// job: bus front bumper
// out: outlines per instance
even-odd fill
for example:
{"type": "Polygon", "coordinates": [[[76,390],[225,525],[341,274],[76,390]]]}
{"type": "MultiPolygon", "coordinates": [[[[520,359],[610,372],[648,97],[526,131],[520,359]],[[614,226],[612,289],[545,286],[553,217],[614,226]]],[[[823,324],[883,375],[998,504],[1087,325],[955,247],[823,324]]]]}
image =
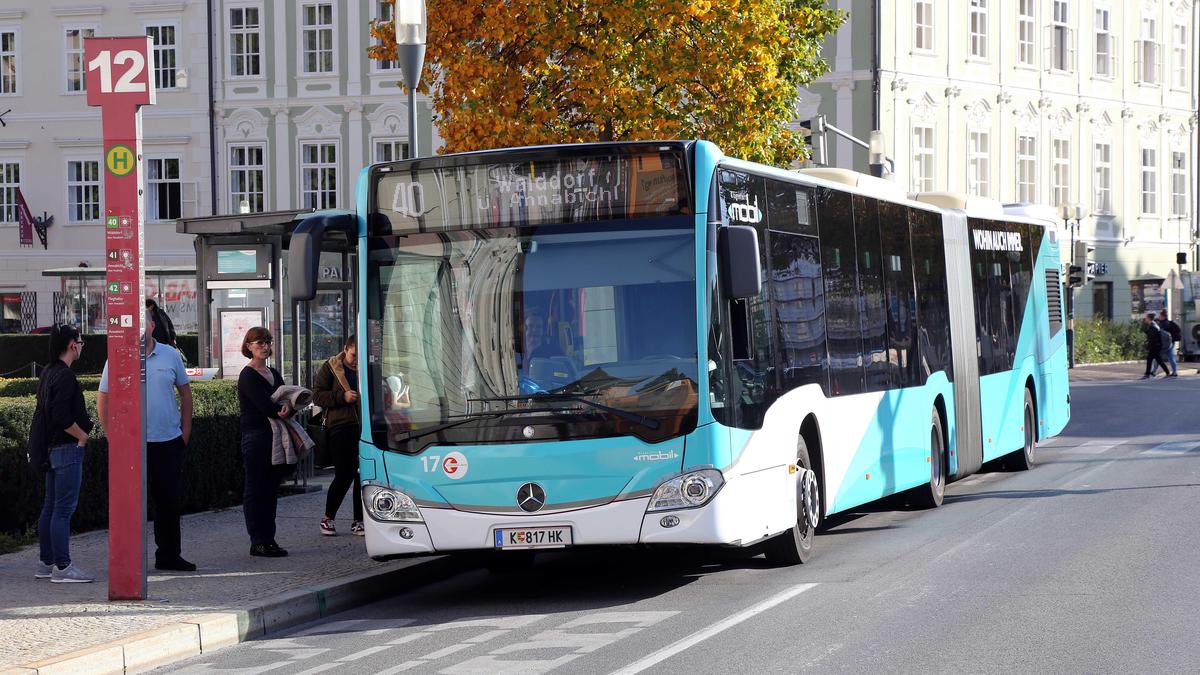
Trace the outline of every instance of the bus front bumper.
{"type": "Polygon", "coordinates": [[[775,490],[765,489],[769,483],[773,488],[776,478],[764,484],[763,475],[730,480],[706,505],[697,508],[647,512],[649,498],[623,500],[588,508],[540,514],[496,514],[467,512],[446,508],[420,508],[425,523],[376,521],[368,516],[365,520],[367,552],[376,558],[432,554],[448,551],[494,549],[496,528],[571,527],[573,546],[655,544],[701,544],[735,546],[747,545],[790,527],[788,513],[795,514],[794,505],[772,503],[775,490]],[[785,517],[774,516],[782,511],[785,517]]]}

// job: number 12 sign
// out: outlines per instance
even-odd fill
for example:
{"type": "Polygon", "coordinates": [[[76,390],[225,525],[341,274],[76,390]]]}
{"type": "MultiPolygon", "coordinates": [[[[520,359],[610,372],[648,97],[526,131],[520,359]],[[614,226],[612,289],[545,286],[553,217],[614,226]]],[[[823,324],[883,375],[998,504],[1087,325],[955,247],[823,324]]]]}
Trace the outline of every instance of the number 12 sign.
{"type": "Polygon", "coordinates": [[[152,75],[152,65],[149,60],[152,49],[151,38],[144,36],[135,37],[91,38],[85,41],[86,80],[87,102],[89,106],[128,105],[132,107],[155,104],[156,92],[152,75]]]}

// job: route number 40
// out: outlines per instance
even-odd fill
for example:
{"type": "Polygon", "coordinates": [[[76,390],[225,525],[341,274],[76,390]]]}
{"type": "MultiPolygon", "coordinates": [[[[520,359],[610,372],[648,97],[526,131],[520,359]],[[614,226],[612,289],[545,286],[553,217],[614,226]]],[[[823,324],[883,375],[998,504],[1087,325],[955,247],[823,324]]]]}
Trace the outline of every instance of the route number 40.
{"type": "Polygon", "coordinates": [[[89,71],[99,70],[100,84],[100,93],[142,93],[146,91],[147,85],[146,81],[138,82],[133,81],[144,72],[146,64],[145,54],[134,50],[123,50],[117,53],[115,59],[112,58],[112,52],[108,50],[102,50],[88,64],[89,71]],[[133,63],[117,81],[114,88],[113,77],[113,64],[122,65],[131,62],[133,63]]]}

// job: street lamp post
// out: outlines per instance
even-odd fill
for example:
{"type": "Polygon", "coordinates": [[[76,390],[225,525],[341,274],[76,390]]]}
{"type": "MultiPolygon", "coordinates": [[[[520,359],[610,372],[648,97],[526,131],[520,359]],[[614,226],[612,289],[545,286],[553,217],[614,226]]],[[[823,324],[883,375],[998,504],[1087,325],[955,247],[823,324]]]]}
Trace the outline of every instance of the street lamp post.
{"type": "Polygon", "coordinates": [[[397,45],[397,54],[405,84],[409,91],[409,156],[413,158],[418,156],[416,112],[416,90],[419,85],[426,47],[427,23],[425,0],[395,0],[395,30],[397,45]]]}
{"type": "MultiPolygon", "coordinates": [[[[1076,238],[1081,219],[1086,215],[1083,205],[1059,204],[1059,214],[1070,233],[1070,266],[1086,266],[1087,260],[1077,261],[1076,238]]],[[[1075,368],[1074,320],[1074,296],[1075,288],[1068,276],[1066,306],[1067,322],[1066,338],[1068,353],[1068,368],[1075,368]]]]}

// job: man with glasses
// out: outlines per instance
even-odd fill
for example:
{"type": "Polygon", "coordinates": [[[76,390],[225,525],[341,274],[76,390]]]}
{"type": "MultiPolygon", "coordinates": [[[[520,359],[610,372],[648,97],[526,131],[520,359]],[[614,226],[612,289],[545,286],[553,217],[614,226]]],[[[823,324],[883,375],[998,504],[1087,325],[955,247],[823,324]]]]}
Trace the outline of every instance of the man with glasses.
{"type": "MultiPolygon", "coordinates": [[[[154,339],[154,314],[147,311],[145,332],[143,339],[146,355],[146,408],[145,412],[147,484],[154,509],[154,531],[156,546],[155,569],[174,571],[195,571],[197,566],[181,557],[180,512],[180,497],[183,487],[183,461],[192,426],[193,404],[189,380],[179,351],[154,339]],[[175,391],[179,392],[179,407],[176,406],[175,391]]],[[[108,427],[108,365],[106,361],[100,382],[97,409],[100,420],[108,427]]]]}

